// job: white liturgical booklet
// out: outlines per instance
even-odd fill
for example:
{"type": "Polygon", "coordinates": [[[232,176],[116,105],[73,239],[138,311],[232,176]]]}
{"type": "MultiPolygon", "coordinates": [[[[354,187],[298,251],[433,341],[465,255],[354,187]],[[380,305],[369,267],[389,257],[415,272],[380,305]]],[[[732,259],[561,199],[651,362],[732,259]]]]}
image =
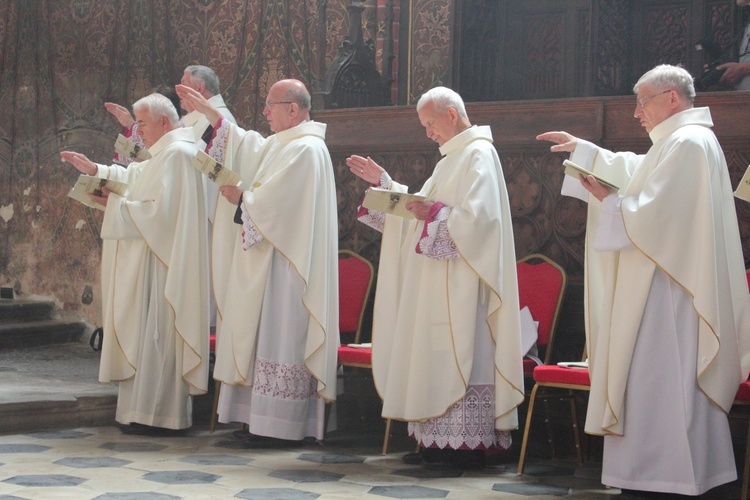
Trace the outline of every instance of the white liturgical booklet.
{"type": "Polygon", "coordinates": [[[115,151],[122,156],[135,161],[143,161],[151,158],[151,155],[146,148],[136,144],[121,134],[119,134],[114,147],[115,151]]]}
{"type": "Polygon", "coordinates": [[[735,192],[734,191],[734,196],[740,199],[745,201],[750,202],[750,167],[749,165],[739,184],[735,192]]]}
{"type": "Polygon", "coordinates": [[[68,197],[72,198],[89,207],[104,211],[106,207],[92,200],[87,194],[102,195],[101,189],[105,187],[116,194],[121,196],[125,196],[128,186],[126,183],[81,174],[76,183],[69,192],[68,197]]]}
{"type": "Polygon", "coordinates": [[[214,159],[204,152],[199,150],[193,161],[193,167],[205,174],[209,179],[220,186],[230,185],[233,186],[239,186],[242,182],[240,176],[235,172],[226,168],[214,159]]]}
{"type": "Polygon", "coordinates": [[[371,210],[375,210],[405,218],[414,218],[414,216],[410,211],[406,209],[406,204],[413,201],[425,201],[426,197],[419,195],[392,191],[379,188],[370,188],[367,192],[362,205],[371,210]]]}
{"type": "Polygon", "coordinates": [[[576,164],[571,161],[566,159],[562,162],[565,167],[565,174],[573,177],[578,180],[580,174],[587,176],[592,175],[597,181],[597,182],[615,191],[615,192],[619,191],[619,187],[610,182],[596,174],[576,164]]]}
{"type": "Polygon", "coordinates": [[[584,361],[578,362],[558,362],[557,365],[562,367],[571,368],[584,369],[588,369],[588,360],[584,361]]]}

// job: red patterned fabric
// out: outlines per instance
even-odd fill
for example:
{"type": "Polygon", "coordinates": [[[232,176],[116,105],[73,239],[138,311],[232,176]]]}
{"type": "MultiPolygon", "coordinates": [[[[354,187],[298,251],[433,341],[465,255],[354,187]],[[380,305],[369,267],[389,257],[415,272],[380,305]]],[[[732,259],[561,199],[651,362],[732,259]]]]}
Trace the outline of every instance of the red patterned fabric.
{"type": "Polygon", "coordinates": [[[371,365],[372,361],[372,350],[368,348],[352,348],[347,346],[343,346],[338,348],[338,359],[340,364],[353,363],[367,365],[371,365]]]}
{"type": "Polygon", "coordinates": [[[216,342],[216,335],[213,333],[211,333],[209,337],[209,342],[210,352],[215,352],[216,342]]]}
{"type": "Polygon", "coordinates": [[[745,401],[750,401],[750,379],[740,384],[740,385],[737,393],[735,397],[736,400],[745,401]]]}
{"type": "Polygon", "coordinates": [[[559,269],[544,261],[534,264],[527,262],[517,263],[517,268],[520,308],[528,306],[534,320],[539,322],[537,345],[541,347],[548,345],[559,295],[562,291],[563,277],[559,269]]]}
{"type": "Polygon", "coordinates": [[[750,271],[749,269],[746,273],[748,285],[749,291],[750,289],[750,271]]]}
{"type": "Polygon", "coordinates": [[[588,369],[562,367],[555,365],[542,365],[536,367],[533,373],[533,377],[536,382],[543,383],[549,383],[570,384],[586,386],[590,386],[590,381],[588,369]]]}
{"type": "Polygon", "coordinates": [[[339,323],[340,333],[353,333],[357,331],[361,314],[371,277],[371,269],[368,263],[348,254],[341,254],[339,260],[339,323]]]}

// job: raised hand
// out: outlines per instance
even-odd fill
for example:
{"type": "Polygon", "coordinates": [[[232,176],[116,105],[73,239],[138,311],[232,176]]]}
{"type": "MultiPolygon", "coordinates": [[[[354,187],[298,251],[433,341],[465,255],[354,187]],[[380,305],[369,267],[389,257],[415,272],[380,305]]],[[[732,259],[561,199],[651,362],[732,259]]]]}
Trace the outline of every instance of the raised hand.
{"type": "Polygon", "coordinates": [[[130,128],[135,121],[129,110],[123,106],[115,103],[109,102],[105,102],[104,105],[107,111],[115,117],[121,125],[125,128],[130,128]]]}
{"type": "Polygon", "coordinates": [[[77,169],[84,174],[94,176],[97,174],[98,168],[95,163],[88,159],[85,155],[71,151],[60,151],[61,161],[70,163],[77,169]]]}
{"type": "Polygon", "coordinates": [[[369,183],[373,185],[379,185],[381,176],[385,170],[376,163],[369,157],[364,157],[353,155],[346,159],[346,163],[352,173],[369,183]]]}
{"type": "Polygon", "coordinates": [[[537,135],[536,139],[555,143],[556,144],[550,147],[550,152],[573,152],[577,146],[578,138],[564,131],[552,131],[537,135]]]}

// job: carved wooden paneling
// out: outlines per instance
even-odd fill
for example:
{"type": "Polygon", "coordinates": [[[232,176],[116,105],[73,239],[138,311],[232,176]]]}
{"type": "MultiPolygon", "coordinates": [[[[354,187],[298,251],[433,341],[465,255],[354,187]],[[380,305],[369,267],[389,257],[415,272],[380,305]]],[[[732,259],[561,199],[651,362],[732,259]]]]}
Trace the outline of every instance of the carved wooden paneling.
{"type": "Polygon", "coordinates": [[[629,4],[620,0],[602,0],[597,3],[596,14],[594,18],[596,26],[594,34],[593,47],[593,67],[594,76],[593,95],[613,95],[630,93],[628,66],[629,61],[628,54],[629,41],[632,29],[629,20],[629,4]]]}

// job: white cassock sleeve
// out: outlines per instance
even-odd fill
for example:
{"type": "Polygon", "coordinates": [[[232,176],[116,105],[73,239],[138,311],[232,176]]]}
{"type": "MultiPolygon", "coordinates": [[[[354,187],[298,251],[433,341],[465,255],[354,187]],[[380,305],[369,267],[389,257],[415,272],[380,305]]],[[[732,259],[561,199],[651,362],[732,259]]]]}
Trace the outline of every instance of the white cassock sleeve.
{"type": "MultiPolygon", "coordinates": [[[[127,208],[128,200],[124,197],[111,193],[108,200],[101,232],[102,239],[143,239],[143,237],[137,228],[127,208]]],[[[133,203],[141,204],[150,202],[139,202],[132,202],[133,203]]]]}
{"type": "Polygon", "coordinates": [[[598,252],[623,250],[632,247],[632,243],[628,237],[625,228],[621,210],[621,206],[622,196],[615,194],[610,194],[603,199],[601,207],[599,223],[594,244],[594,249],[598,252]]]}

